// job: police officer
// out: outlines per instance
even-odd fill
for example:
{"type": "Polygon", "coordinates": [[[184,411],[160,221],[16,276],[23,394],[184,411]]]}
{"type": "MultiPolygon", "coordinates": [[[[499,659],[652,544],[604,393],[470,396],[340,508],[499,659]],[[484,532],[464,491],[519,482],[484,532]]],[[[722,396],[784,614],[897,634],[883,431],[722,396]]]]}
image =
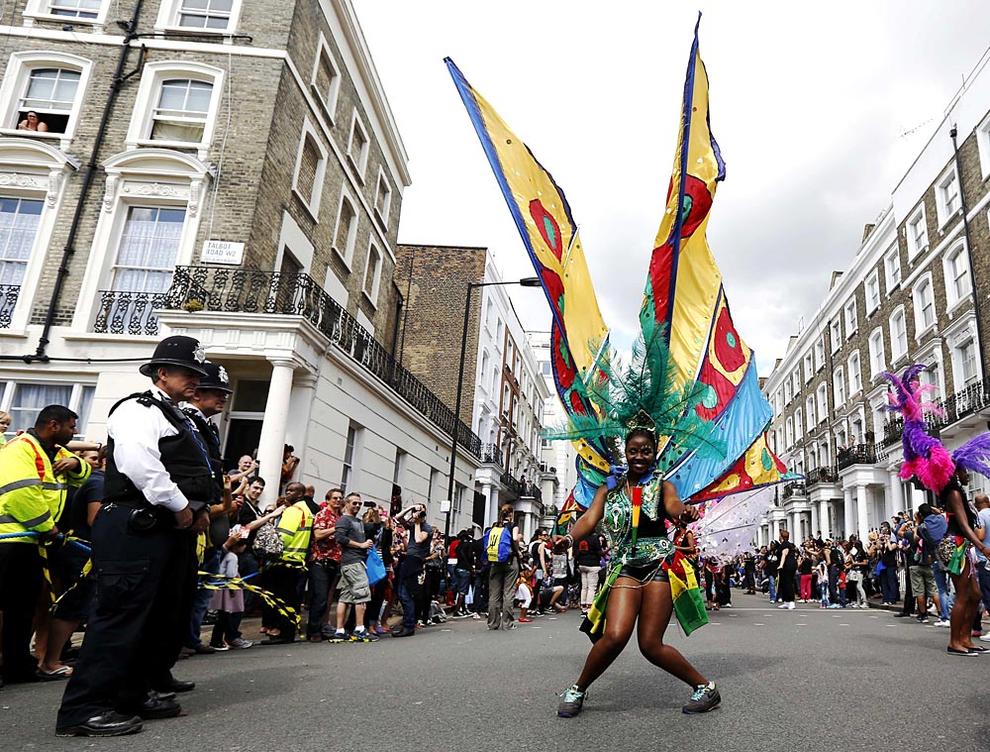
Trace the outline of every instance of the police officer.
{"type": "MultiPolygon", "coordinates": [[[[221,548],[229,537],[232,500],[230,495],[229,482],[223,471],[220,437],[216,424],[210,421],[212,417],[222,413],[232,391],[229,386],[229,378],[225,368],[207,360],[203,365],[207,375],[201,379],[194,395],[183,407],[207,445],[214,476],[214,494],[209,507],[202,568],[203,572],[216,573],[220,570],[221,548]]],[[[186,648],[200,654],[215,653],[214,648],[202,642],[200,635],[202,623],[212,597],[212,592],[202,588],[193,595],[189,628],[185,643],[186,648]]]]}
{"type": "Polygon", "coordinates": [[[111,408],[107,423],[108,447],[104,502],[92,528],[93,560],[98,586],[97,601],[85,635],[80,657],[63,697],[55,730],[61,736],[115,736],[141,731],[142,719],[175,717],[182,711],[171,692],[192,689],[191,683],[177,683],[170,674],[180,648],[187,621],[181,605],[187,597],[191,530],[195,517],[214,496],[214,481],[207,444],[178,404],[192,396],[205,373],[205,353],[195,338],[174,335],[157,344],[153,358],[139,370],[153,381],[152,389],[123,399],[111,408]]]}

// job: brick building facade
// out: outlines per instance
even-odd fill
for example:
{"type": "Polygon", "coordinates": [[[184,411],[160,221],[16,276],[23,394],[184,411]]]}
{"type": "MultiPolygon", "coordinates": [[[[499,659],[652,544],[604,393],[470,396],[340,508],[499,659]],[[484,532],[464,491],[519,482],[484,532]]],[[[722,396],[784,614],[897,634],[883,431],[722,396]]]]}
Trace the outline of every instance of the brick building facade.
{"type": "MultiPolygon", "coordinates": [[[[222,427],[228,461],[256,449],[271,493],[275,493],[283,441],[292,444],[302,459],[300,477],[321,487],[343,483],[386,501],[396,486],[417,497],[440,501],[454,415],[442,399],[393,360],[402,298],[393,280],[402,192],[409,184],[408,159],[350,0],[201,3],[173,0],[67,3],[60,0],[14,0],[0,27],[0,303],[0,408],[14,413],[14,429],[27,427],[42,404],[60,400],[79,410],[84,434],[101,439],[108,408],[122,395],[145,386],[129,359],[146,357],[163,334],[184,333],[198,337],[233,378],[235,393],[222,427]],[[53,296],[64,253],[66,272],[59,295],[53,296]]],[[[481,444],[473,434],[457,481],[462,494],[472,487],[481,444]]]]}
{"type": "Polygon", "coordinates": [[[540,451],[545,402],[549,396],[541,371],[487,248],[400,244],[397,251],[396,282],[405,304],[398,337],[398,356],[405,366],[453,407],[456,403],[457,380],[468,286],[473,285],[468,318],[461,415],[482,441],[483,462],[475,474],[477,493],[472,520],[481,527],[493,521],[499,504],[513,502],[522,531],[528,535],[539,525],[544,512],[543,497],[544,486],[551,494],[556,477],[541,467],[540,451]]]}
{"type": "MultiPolygon", "coordinates": [[[[887,387],[881,373],[921,362],[926,366],[922,380],[935,386],[934,397],[945,407],[945,417],[932,417],[931,426],[952,449],[986,428],[990,410],[990,388],[987,383],[990,325],[990,121],[990,57],[984,56],[948,107],[945,117],[892,193],[891,201],[877,221],[866,226],[863,241],[849,269],[834,273],[824,302],[808,325],[790,340],[787,348],[763,388],[775,411],[770,435],[779,454],[806,479],[785,487],[760,527],[761,543],[783,526],[803,537],[820,530],[826,535],[864,534],[898,511],[917,508],[926,495],[900,480],[900,424],[885,411],[887,387]]],[[[974,475],[971,491],[986,488],[989,481],[974,475]]]]}

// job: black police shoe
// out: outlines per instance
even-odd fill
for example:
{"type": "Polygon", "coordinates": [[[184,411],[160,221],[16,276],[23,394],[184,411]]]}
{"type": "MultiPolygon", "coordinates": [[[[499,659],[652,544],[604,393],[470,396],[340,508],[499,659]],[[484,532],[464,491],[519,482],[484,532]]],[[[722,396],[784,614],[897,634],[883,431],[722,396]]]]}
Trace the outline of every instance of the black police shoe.
{"type": "Polygon", "coordinates": [[[150,691],[143,702],[133,708],[128,707],[127,710],[133,709],[141,718],[146,720],[153,719],[160,719],[176,717],[181,713],[181,706],[173,699],[168,699],[154,691],[150,691]]]}
{"type": "Polygon", "coordinates": [[[154,686],[153,689],[161,694],[166,694],[170,692],[181,693],[192,691],[195,687],[195,682],[178,680],[170,676],[167,680],[158,685],[154,686]]]}
{"type": "Polygon", "coordinates": [[[82,723],[72,726],[61,727],[56,729],[56,736],[74,736],[101,737],[118,736],[136,733],[142,730],[142,722],[140,717],[123,714],[114,711],[111,711],[92,717],[82,723]]]}

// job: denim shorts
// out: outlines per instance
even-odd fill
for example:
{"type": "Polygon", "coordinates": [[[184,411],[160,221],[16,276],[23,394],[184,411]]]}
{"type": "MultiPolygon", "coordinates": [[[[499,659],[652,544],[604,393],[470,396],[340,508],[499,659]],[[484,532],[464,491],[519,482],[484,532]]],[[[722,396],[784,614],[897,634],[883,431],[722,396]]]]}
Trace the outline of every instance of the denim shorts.
{"type": "Polygon", "coordinates": [[[456,593],[463,595],[467,595],[470,587],[470,582],[471,576],[469,571],[461,568],[455,568],[453,579],[453,588],[456,593]]]}

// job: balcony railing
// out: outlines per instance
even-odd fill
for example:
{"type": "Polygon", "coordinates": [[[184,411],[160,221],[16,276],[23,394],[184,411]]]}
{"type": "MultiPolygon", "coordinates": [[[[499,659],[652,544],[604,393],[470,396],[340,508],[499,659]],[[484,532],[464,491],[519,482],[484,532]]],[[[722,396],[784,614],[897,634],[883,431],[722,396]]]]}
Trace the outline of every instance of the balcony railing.
{"type": "Polygon", "coordinates": [[[453,410],[411,373],[396,361],[389,352],[308,275],[212,267],[182,266],[175,269],[171,287],[158,301],[139,297],[157,294],[112,292],[102,307],[93,329],[119,333],[157,333],[157,319],[150,313],[153,309],[294,315],[304,317],[335,345],[390,387],[411,406],[447,434],[453,435],[456,424],[459,443],[477,458],[481,456],[481,440],[469,427],[455,417],[453,410]]]}
{"type": "Polygon", "coordinates": [[[876,464],[887,459],[882,443],[876,444],[860,444],[845,448],[840,449],[837,456],[838,460],[837,465],[838,469],[841,470],[857,464],[876,464]]]}
{"type": "Polygon", "coordinates": [[[783,492],[783,498],[788,499],[794,496],[806,496],[806,485],[802,482],[790,482],[785,485],[783,492]]]}
{"type": "Polygon", "coordinates": [[[480,458],[483,463],[497,465],[500,469],[503,465],[503,450],[496,444],[483,444],[481,451],[480,458]]]}
{"type": "Polygon", "coordinates": [[[945,412],[944,425],[950,425],[971,415],[982,409],[990,408],[990,386],[987,381],[971,383],[948,398],[945,404],[945,412]]]}
{"type": "Polygon", "coordinates": [[[835,467],[819,467],[807,473],[806,478],[806,483],[808,487],[819,484],[826,484],[838,482],[838,475],[835,467]]]}
{"type": "Polygon", "coordinates": [[[517,496],[523,495],[524,488],[524,484],[509,473],[507,472],[503,472],[500,477],[501,483],[511,492],[517,496]]]}
{"type": "Polygon", "coordinates": [[[13,311],[16,305],[19,295],[20,285],[6,284],[0,284],[0,329],[10,328],[12,321],[13,311]]]}
{"type": "Polygon", "coordinates": [[[159,322],[153,310],[165,307],[166,292],[139,292],[104,290],[100,292],[101,299],[93,327],[94,332],[101,333],[156,336],[159,332],[159,322]]]}

